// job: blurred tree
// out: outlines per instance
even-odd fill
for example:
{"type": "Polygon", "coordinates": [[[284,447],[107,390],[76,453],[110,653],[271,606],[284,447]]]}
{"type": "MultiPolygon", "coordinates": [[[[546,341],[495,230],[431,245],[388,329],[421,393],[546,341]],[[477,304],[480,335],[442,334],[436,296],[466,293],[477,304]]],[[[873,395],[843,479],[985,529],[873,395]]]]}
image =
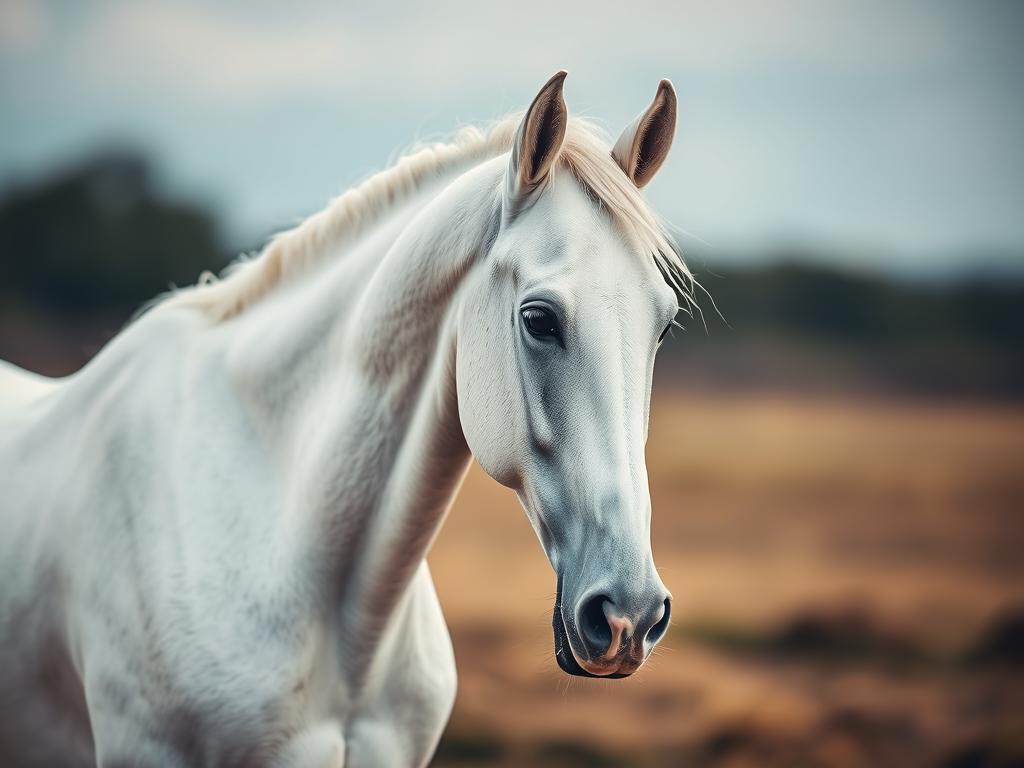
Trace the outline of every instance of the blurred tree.
{"type": "Polygon", "coordinates": [[[192,284],[203,269],[217,269],[225,263],[225,252],[212,215],[194,204],[167,200],[155,192],[150,169],[145,159],[131,152],[105,152],[38,184],[10,189],[0,201],[0,299],[17,301],[51,313],[78,315],[99,312],[126,313],[174,284],[192,284]]]}
{"type": "Polygon", "coordinates": [[[719,269],[699,276],[726,321],[719,319],[706,296],[702,302],[707,332],[699,320],[687,321],[687,330],[660,355],[659,369],[672,376],[694,379],[711,386],[843,389],[914,392],[954,396],[1024,397],[1024,324],[1018,318],[1024,302],[1024,282],[1019,277],[966,279],[929,283],[902,281],[866,274],[854,274],[811,264],[822,261],[813,254],[779,252],[765,267],[741,269],[719,269]]]}
{"type": "MultiPolygon", "coordinates": [[[[1024,325],[1018,318],[1024,302],[1024,281],[1017,278],[962,280],[928,284],[846,272],[820,266],[820,254],[776,250],[761,268],[719,269],[699,275],[728,322],[721,323],[707,299],[702,300],[708,331],[695,319],[660,356],[659,371],[674,378],[722,388],[771,386],[781,388],[925,392],[940,395],[1024,398],[1024,325]]],[[[134,310],[169,287],[193,283],[203,270],[219,270],[227,254],[212,213],[196,203],[171,200],[157,192],[148,162],[135,152],[100,153],[43,181],[10,189],[0,197],[0,357],[11,357],[50,371],[67,372],[84,362],[99,340],[115,333],[134,310]]]]}

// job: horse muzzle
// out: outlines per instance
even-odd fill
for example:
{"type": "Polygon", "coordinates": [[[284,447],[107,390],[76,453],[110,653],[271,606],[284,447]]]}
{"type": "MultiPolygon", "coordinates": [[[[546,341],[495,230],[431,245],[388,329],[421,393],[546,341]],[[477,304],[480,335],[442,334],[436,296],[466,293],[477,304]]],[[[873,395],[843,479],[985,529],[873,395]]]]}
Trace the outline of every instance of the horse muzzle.
{"type": "Polygon", "coordinates": [[[671,610],[671,598],[660,583],[656,588],[645,590],[646,594],[626,595],[625,590],[607,589],[588,593],[574,603],[568,617],[564,609],[563,579],[559,573],[556,601],[552,619],[556,661],[563,671],[576,676],[614,679],[630,676],[640,667],[667,631],[671,610]]]}

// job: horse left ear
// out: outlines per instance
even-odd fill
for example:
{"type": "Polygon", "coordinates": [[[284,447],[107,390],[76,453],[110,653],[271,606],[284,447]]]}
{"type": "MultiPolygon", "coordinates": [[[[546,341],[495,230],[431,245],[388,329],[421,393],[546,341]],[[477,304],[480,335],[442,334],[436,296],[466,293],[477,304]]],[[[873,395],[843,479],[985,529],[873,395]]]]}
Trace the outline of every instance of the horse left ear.
{"type": "Polygon", "coordinates": [[[507,197],[514,203],[532,192],[544,181],[560,153],[565,136],[568,119],[568,114],[563,95],[563,85],[567,72],[563,70],[553,75],[541,89],[529,107],[518,128],[513,142],[507,174],[507,197]]]}
{"type": "Polygon", "coordinates": [[[674,138],[677,110],[677,99],[675,91],[670,81],[664,78],[660,83],[653,103],[622,132],[611,153],[616,162],[638,187],[643,187],[651,180],[666,158],[674,138]]]}

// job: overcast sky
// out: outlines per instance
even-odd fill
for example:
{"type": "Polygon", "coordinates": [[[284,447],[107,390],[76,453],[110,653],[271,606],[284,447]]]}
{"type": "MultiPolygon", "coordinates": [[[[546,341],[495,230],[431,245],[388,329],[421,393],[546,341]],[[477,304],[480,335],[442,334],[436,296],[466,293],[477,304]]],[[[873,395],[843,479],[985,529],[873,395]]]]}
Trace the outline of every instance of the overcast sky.
{"type": "Polygon", "coordinates": [[[823,245],[835,257],[912,273],[941,272],[987,253],[1020,260],[1024,244],[1024,2],[724,0],[719,2],[554,0],[502,3],[456,0],[410,3],[277,3],[152,0],[68,2],[0,0],[0,185],[44,173],[99,146],[133,145],[152,153],[169,188],[216,204],[234,244],[248,245],[320,208],[329,197],[386,163],[396,150],[418,139],[441,137],[460,123],[489,119],[526,106],[543,81],[559,67],[570,71],[565,91],[570,111],[599,119],[614,134],[646,105],[661,77],[673,79],[680,96],[680,121],[674,153],[649,190],[657,209],[686,232],[684,248],[709,261],[794,241],[823,245]]]}

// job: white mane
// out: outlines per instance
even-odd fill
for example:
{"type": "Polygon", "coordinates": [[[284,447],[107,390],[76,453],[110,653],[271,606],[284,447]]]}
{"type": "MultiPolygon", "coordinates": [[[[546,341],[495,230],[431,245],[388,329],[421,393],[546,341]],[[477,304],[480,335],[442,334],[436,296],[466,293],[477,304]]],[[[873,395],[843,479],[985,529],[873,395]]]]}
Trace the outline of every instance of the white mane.
{"type": "MultiPolygon", "coordinates": [[[[196,285],[175,292],[166,303],[198,308],[215,321],[223,321],[241,312],[281,284],[305,272],[321,258],[354,240],[396,205],[431,182],[467,169],[510,150],[520,115],[500,120],[485,130],[472,126],[461,129],[451,143],[437,143],[415,148],[389,168],[375,174],[331,201],[328,206],[292,229],[276,235],[255,258],[241,258],[227,268],[220,279],[206,272],[196,285]]],[[[655,259],[665,278],[687,305],[692,305],[693,277],[678,252],[666,228],[612,158],[607,138],[592,122],[581,118],[570,118],[559,160],[560,165],[570,171],[594,200],[606,210],[623,234],[655,259]]]]}

